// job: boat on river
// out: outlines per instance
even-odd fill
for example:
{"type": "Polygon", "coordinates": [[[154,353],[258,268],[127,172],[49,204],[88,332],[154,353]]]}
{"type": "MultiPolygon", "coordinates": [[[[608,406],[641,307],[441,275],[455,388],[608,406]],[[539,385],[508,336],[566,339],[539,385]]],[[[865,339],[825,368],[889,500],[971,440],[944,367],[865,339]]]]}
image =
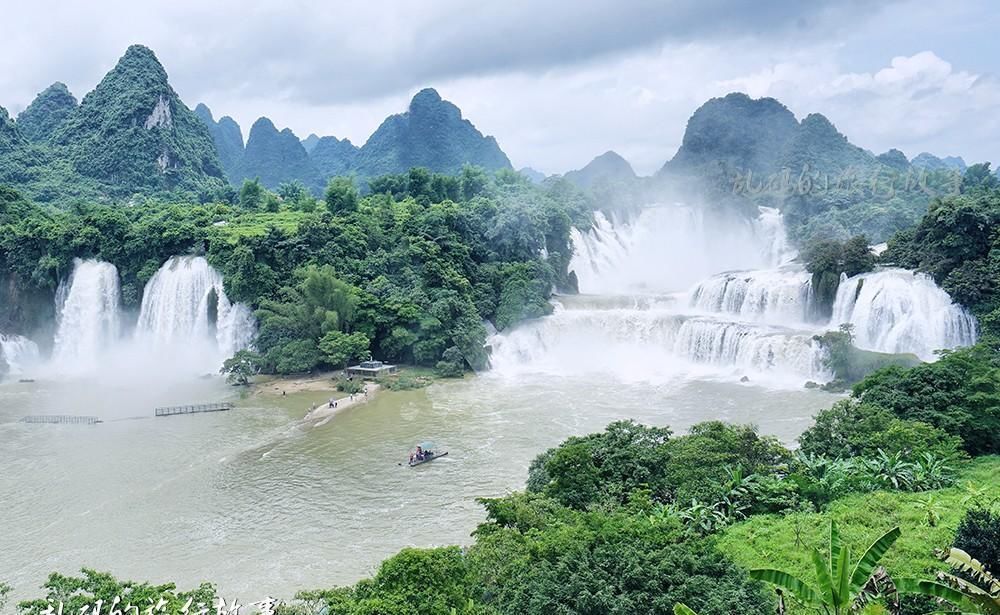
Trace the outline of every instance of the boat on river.
{"type": "Polygon", "coordinates": [[[416,447],[416,451],[410,454],[408,465],[412,467],[418,466],[448,455],[448,451],[440,451],[432,442],[424,442],[416,447]]]}

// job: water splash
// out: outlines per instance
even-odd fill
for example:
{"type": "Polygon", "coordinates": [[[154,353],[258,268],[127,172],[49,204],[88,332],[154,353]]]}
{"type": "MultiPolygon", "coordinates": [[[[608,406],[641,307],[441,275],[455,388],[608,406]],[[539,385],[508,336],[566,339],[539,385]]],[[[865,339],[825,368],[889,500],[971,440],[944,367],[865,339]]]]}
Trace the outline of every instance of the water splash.
{"type": "Polygon", "coordinates": [[[73,271],[68,280],[64,280],[57,292],[57,331],[54,344],[53,361],[61,371],[84,372],[96,368],[102,354],[120,338],[121,329],[120,294],[118,271],[114,265],[103,261],[75,259],[73,271]]]}
{"type": "Polygon", "coordinates": [[[731,321],[723,318],[676,313],[668,302],[625,308],[606,307],[599,302],[574,300],[558,304],[553,315],[526,324],[491,339],[493,369],[502,374],[537,372],[561,375],[585,373],[613,376],[626,381],[664,382],[694,374],[746,376],[757,382],[762,376],[773,382],[801,384],[805,379],[823,379],[826,375],[821,361],[822,351],[813,341],[811,332],[755,323],[731,321]]]}
{"type": "Polygon", "coordinates": [[[644,209],[632,220],[595,212],[593,227],[585,232],[573,229],[574,255],[569,268],[576,272],[580,292],[600,294],[662,293],[683,290],[698,281],[721,271],[778,266],[792,255],[789,251],[780,215],[773,209],[761,208],[761,214],[755,221],[722,215],[703,208],[680,205],[658,205],[644,209]]]}
{"type": "Polygon", "coordinates": [[[935,350],[970,345],[976,342],[977,330],[975,318],[965,309],[952,301],[951,297],[926,275],[902,269],[887,269],[842,280],[835,300],[830,329],[846,322],[854,325],[855,343],[858,347],[881,352],[912,353],[924,360],[933,360],[935,350]]]}
{"type": "Polygon", "coordinates": [[[0,334],[0,378],[2,378],[5,371],[8,376],[18,377],[27,373],[40,362],[39,348],[35,342],[25,337],[17,335],[0,334]]]}
{"type": "Polygon", "coordinates": [[[728,272],[711,277],[696,285],[690,293],[690,307],[700,312],[730,314],[748,320],[778,324],[809,323],[812,311],[812,294],[811,274],[796,266],[786,266],[775,270],[740,272],[728,272]]]}

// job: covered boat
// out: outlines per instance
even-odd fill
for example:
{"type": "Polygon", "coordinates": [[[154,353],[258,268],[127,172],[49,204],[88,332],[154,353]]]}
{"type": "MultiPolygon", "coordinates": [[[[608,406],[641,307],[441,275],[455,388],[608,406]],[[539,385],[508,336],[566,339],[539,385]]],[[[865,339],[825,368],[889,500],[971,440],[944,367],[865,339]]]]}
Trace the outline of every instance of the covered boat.
{"type": "Polygon", "coordinates": [[[432,442],[426,441],[418,445],[415,451],[410,454],[408,465],[412,467],[418,466],[438,458],[448,455],[448,451],[440,451],[432,442]]]}

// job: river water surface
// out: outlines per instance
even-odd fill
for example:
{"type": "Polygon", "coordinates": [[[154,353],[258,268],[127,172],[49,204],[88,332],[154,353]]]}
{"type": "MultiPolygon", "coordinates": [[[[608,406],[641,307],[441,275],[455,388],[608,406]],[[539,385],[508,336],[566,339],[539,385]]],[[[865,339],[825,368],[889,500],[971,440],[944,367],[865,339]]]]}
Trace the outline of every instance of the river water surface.
{"type": "Polygon", "coordinates": [[[150,386],[96,386],[85,381],[0,384],[0,555],[0,579],[14,586],[16,598],[42,595],[38,588],[52,570],[70,574],[84,565],[131,579],[177,582],[184,589],[206,579],[217,584],[223,595],[249,601],[268,595],[290,598],[296,590],[350,583],[373,572],[379,561],[406,546],[465,545],[484,514],[474,498],[498,496],[523,488],[531,458],[570,435],[594,432],[615,419],[630,418],[679,430],[706,419],[750,422],[790,443],[809,423],[809,416],[836,398],[816,391],[767,389],[733,382],[683,379],[652,384],[615,379],[518,373],[516,377],[488,374],[408,392],[381,391],[369,403],[349,408],[317,428],[299,421],[321,393],[247,398],[233,411],[151,419],[154,406],[235,398],[234,390],[216,379],[196,380],[161,390],[150,386]],[[447,458],[413,469],[397,465],[415,443],[430,438],[451,452],[447,458]],[[96,425],[41,425],[16,422],[24,414],[66,414],[98,415],[106,422],[96,425]]]}

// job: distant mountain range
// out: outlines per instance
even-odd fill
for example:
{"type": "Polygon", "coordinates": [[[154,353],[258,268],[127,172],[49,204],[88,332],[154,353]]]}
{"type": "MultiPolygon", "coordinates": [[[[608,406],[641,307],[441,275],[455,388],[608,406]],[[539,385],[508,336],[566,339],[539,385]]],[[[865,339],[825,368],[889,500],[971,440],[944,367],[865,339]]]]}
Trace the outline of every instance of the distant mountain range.
{"type": "MultiPolygon", "coordinates": [[[[150,49],[137,45],[130,48],[96,88],[78,102],[64,84],[58,82],[47,88],[14,120],[0,107],[0,183],[8,184],[43,202],[120,199],[135,194],[172,194],[174,198],[206,200],[223,197],[248,178],[258,178],[271,190],[286,182],[299,182],[319,195],[330,176],[351,175],[363,181],[384,174],[405,172],[416,165],[440,173],[457,174],[466,163],[493,171],[513,167],[493,136],[484,136],[456,107],[430,88],[416,93],[405,112],[388,117],[360,148],[346,139],[311,134],[303,141],[288,128],[280,129],[266,116],[256,120],[246,137],[238,123],[226,115],[217,120],[203,103],[191,111],[171,87],[164,69],[150,49]]],[[[762,179],[785,170],[833,177],[851,170],[859,174],[964,171],[966,164],[960,157],[940,158],[925,152],[910,160],[896,149],[876,155],[850,143],[825,116],[812,114],[799,121],[789,109],[773,98],[753,99],[739,92],[707,101],[690,117],[679,151],[653,178],[638,178],[627,160],[609,150],[582,168],[565,173],[562,178],[584,190],[597,191],[606,199],[616,190],[629,192],[629,199],[645,197],[671,182],[706,190],[720,200],[732,200],[726,190],[740,173],[762,179]]],[[[840,205],[812,200],[788,210],[806,217],[840,205]]],[[[545,180],[545,175],[526,167],[521,173],[535,183],[545,180]]]]}
{"type": "Polygon", "coordinates": [[[173,194],[178,198],[215,199],[247,178],[257,178],[272,190],[282,183],[297,181],[319,194],[330,176],[353,175],[361,180],[388,173],[402,173],[417,165],[442,173],[458,173],[466,163],[492,171],[511,168],[510,162],[493,137],[483,135],[453,103],[443,100],[433,88],[420,91],[412,100],[407,111],[387,118],[360,149],[345,138],[311,136],[302,142],[289,128],[280,130],[265,116],[254,122],[244,143],[242,128],[228,115],[216,121],[210,109],[202,103],[190,111],[169,84],[167,73],[151,50],[138,44],[129,48],[111,72],[79,103],[62,82],[46,88],[15,120],[0,106],[0,183],[11,185],[40,202],[117,199],[136,194],[173,194]]]}

